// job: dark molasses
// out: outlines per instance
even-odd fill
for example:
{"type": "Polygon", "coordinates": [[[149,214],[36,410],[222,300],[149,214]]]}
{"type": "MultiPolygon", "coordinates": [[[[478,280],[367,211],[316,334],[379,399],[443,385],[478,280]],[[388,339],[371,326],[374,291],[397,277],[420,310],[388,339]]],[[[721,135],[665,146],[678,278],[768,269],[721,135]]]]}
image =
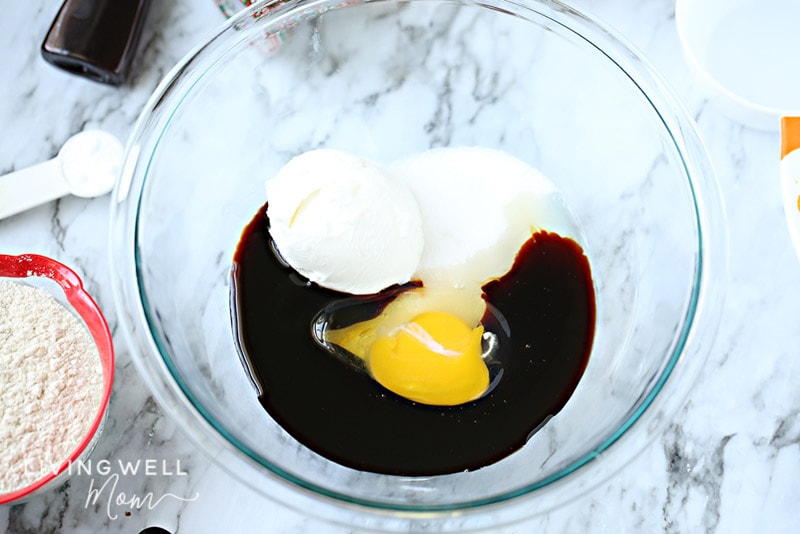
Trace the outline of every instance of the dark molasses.
{"type": "Polygon", "coordinates": [[[595,296],[588,259],[575,241],[546,231],[536,232],[520,251],[510,272],[483,287],[491,312],[485,315],[485,329],[499,335],[500,351],[496,358],[503,362],[503,376],[491,392],[478,400],[452,407],[423,406],[393,394],[365,374],[331,356],[314,342],[310,325],[317,313],[334,300],[349,296],[315,286],[278,261],[270,243],[266,211],[263,207],[244,230],[234,258],[231,296],[241,358],[259,396],[259,400],[271,417],[303,445],[334,462],[359,470],[403,476],[426,476],[474,470],[502,459],[522,447],[532,432],[563,408],[579,382],[588,360],[594,334],[595,296]]]}

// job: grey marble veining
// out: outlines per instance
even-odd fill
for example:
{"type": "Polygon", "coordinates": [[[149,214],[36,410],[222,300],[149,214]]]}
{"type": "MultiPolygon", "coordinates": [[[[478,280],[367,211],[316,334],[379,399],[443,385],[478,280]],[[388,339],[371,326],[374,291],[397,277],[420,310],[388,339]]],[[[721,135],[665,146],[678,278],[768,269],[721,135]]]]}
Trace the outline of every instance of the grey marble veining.
{"type": "MultiPolygon", "coordinates": [[[[589,11],[619,30],[662,72],[694,118],[718,173],[730,234],[730,273],[720,331],[706,367],[681,412],[662,434],[622,471],[571,503],[501,532],[544,532],[783,533],[800,531],[800,387],[800,267],[789,240],[778,193],[778,134],[751,130],[732,121],[708,103],[683,62],[674,23],[674,6],[671,0],[573,0],[568,3],[589,11]]],[[[106,313],[117,343],[117,375],[108,421],[92,459],[110,461],[110,473],[74,476],[67,485],[21,505],[0,507],[0,529],[12,533],[43,532],[135,532],[148,525],[161,525],[178,532],[351,532],[347,527],[332,526],[264,498],[218,468],[183,436],[158,406],[137,373],[118,330],[110,288],[108,257],[108,197],[92,200],[65,198],[0,222],[0,253],[33,252],[53,256],[75,268],[106,313]],[[156,460],[155,474],[110,478],[124,461],[156,460]],[[151,497],[151,506],[132,507],[112,500],[118,495],[151,497]],[[110,484],[93,502],[90,493],[109,480],[116,483],[113,497],[110,484]]],[[[212,0],[179,0],[155,3],[131,81],[121,88],[109,88],[60,72],[39,58],[38,47],[57,9],[57,3],[8,3],[0,20],[0,46],[9,52],[0,57],[0,174],[53,157],[69,135],[88,127],[103,128],[125,139],[152,89],[184,53],[223,21],[212,0]]],[[[445,93],[430,103],[438,120],[431,124],[430,137],[445,142],[454,134],[451,110],[445,93]]],[[[503,88],[503,80],[496,79],[496,86],[479,88],[488,96],[503,88]]],[[[391,98],[397,87],[363,99],[391,98]]]]}

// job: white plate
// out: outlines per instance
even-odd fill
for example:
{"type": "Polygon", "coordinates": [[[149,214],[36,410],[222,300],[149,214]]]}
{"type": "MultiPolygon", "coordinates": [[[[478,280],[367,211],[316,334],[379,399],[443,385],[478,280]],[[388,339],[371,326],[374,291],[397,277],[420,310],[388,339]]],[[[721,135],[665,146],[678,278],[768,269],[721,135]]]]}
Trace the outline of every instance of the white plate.
{"type": "Polygon", "coordinates": [[[688,62],[708,91],[712,100],[733,118],[749,126],[761,129],[778,131],[781,116],[800,116],[800,0],[676,0],[676,22],[679,35],[688,62]]]}

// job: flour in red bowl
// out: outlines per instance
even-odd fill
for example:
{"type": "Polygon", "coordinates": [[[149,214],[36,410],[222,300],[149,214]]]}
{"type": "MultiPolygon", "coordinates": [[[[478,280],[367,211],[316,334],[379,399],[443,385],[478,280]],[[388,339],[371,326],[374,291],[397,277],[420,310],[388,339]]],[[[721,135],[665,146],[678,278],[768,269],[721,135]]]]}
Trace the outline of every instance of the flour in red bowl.
{"type": "Polygon", "coordinates": [[[79,446],[90,430],[100,408],[103,390],[103,377],[99,353],[88,332],[79,319],[43,289],[9,281],[0,281],[0,495],[15,491],[34,483],[53,471],[57,471],[79,446]]]}

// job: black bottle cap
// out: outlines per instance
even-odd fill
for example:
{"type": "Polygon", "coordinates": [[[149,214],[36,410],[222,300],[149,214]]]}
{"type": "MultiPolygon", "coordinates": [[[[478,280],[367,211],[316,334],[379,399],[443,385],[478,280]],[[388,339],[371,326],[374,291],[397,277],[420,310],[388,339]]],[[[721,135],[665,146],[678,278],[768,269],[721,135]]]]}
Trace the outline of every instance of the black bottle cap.
{"type": "Polygon", "coordinates": [[[41,47],[41,53],[45,60],[60,68],[99,82],[115,85],[121,85],[127,78],[151,0],[65,0],[54,21],[41,47]]]}

